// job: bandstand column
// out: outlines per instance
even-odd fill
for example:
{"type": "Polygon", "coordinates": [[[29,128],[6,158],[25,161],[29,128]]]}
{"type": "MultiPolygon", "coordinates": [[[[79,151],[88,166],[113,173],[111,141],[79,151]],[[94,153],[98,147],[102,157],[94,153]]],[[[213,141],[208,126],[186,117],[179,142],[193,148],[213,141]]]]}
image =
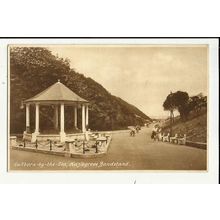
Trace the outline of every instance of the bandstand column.
{"type": "Polygon", "coordinates": [[[29,133],[30,129],[30,108],[29,104],[26,104],[26,132],[29,133]]]}
{"type": "Polygon", "coordinates": [[[36,104],[35,107],[35,133],[38,134],[39,132],[39,104],[36,104]]]}
{"type": "Polygon", "coordinates": [[[64,104],[61,104],[60,108],[61,106],[60,111],[60,132],[63,133],[64,131],[64,104]]]}
{"type": "Polygon", "coordinates": [[[58,112],[58,105],[56,105],[55,108],[55,129],[58,129],[58,117],[59,113],[58,112]]]}
{"type": "Polygon", "coordinates": [[[85,105],[82,105],[82,132],[84,133],[86,131],[85,126],[85,105]]]}
{"type": "Polygon", "coordinates": [[[88,130],[89,118],[89,109],[87,104],[86,109],[86,127],[88,130]]]}
{"type": "Polygon", "coordinates": [[[65,142],[66,138],[66,135],[64,129],[64,105],[63,102],[60,106],[60,140],[61,142],[65,142]]]}
{"type": "Polygon", "coordinates": [[[36,132],[32,133],[31,138],[31,142],[35,142],[36,141],[39,134],[39,104],[35,104],[35,131],[36,132]]]}
{"type": "Polygon", "coordinates": [[[75,105],[74,110],[74,125],[76,129],[77,127],[77,107],[75,105]]]}

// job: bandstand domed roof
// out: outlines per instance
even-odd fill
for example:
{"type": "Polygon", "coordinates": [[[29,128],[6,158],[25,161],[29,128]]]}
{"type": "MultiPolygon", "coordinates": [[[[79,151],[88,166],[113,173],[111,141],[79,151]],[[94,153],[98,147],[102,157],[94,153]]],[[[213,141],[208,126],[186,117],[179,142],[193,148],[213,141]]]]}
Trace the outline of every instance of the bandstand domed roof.
{"type": "Polygon", "coordinates": [[[33,97],[29,99],[25,100],[25,103],[57,103],[61,102],[68,103],[88,103],[88,101],[82,98],[75,93],[58,80],[58,82],[52,85],[43,91],[33,97]]]}

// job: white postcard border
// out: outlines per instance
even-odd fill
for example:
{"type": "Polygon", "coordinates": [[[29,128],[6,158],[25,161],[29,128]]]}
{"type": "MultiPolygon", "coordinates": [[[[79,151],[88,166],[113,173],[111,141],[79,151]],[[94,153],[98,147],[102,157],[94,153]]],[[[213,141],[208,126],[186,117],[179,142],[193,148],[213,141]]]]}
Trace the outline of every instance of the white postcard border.
{"type": "Polygon", "coordinates": [[[41,39],[37,39],[0,39],[0,119],[1,123],[0,130],[0,183],[136,183],[214,183],[218,183],[219,148],[218,137],[219,120],[218,115],[219,106],[218,99],[219,68],[218,59],[218,38],[158,38],[137,38],[121,39],[123,38],[113,39],[96,39],[92,38],[88,39],[79,39],[75,38],[57,39],[41,39]],[[147,172],[129,171],[78,171],[34,172],[28,172],[24,171],[20,172],[7,172],[7,165],[8,152],[7,143],[8,130],[7,113],[7,55],[7,48],[8,44],[151,44],[155,45],[162,44],[209,44],[209,128],[209,150],[208,159],[209,163],[208,168],[208,172],[199,172],[157,171],[145,171],[147,172]]]}

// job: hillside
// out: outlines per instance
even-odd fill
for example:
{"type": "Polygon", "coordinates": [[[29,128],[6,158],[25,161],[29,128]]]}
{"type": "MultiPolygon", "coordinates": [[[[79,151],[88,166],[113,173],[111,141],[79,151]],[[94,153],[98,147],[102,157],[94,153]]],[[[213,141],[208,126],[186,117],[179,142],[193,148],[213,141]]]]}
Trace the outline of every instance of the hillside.
{"type": "MultiPolygon", "coordinates": [[[[120,98],[112,95],[101,85],[94,81],[94,80],[83,75],[70,68],[70,65],[68,59],[64,59],[53,55],[48,49],[37,47],[18,47],[10,49],[10,54],[10,133],[22,133],[25,128],[25,110],[21,108],[21,102],[35,95],[59,80],[64,84],[80,96],[90,102],[90,110],[89,127],[94,130],[106,130],[123,129],[130,125],[142,124],[147,120],[151,120],[150,118],[133,105],[131,105],[120,98]]],[[[52,119],[53,109],[42,107],[41,112],[40,128],[45,129],[52,127],[52,119]]],[[[67,106],[65,115],[66,129],[71,128],[72,122],[73,109],[68,107],[67,106]]],[[[34,109],[31,109],[31,124],[34,125],[34,109]]]]}
{"type": "MultiPolygon", "coordinates": [[[[207,113],[208,112],[204,111],[200,113],[201,114],[189,118],[189,120],[183,122],[178,118],[174,124],[172,129],[173,133],[174,134],[178,133],[179,134],[186,134],[187,136],[187,140],[195,142],[199,142],[206,143],[207,141],[207,113]]],[[[164,131],[168,131],[168,129],[169,129],[168,124],[164,125],[164,131]]]]}

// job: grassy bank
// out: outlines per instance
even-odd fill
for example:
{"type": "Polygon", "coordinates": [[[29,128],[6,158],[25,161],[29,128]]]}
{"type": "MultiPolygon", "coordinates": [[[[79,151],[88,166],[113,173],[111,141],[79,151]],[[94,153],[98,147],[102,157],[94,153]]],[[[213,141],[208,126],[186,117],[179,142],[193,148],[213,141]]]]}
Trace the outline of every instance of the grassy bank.
{"type": "MultiPolygon", "coordinates": [[[[208,112],[204,111],[198,115],[194,115],[189,118],[189,120],[182,122],[178,117],[176,120],[173,126],[172,127],[172,133],[173,135],[177,133],[180,134],[186,134],[187,136],[187,140],[195,142],[198,142],[207,143],[207,113],[208,112]]],[[[169,128],[169,124],[167,121],[163,126],[165,132],[168,132],[169,128]]]]}

